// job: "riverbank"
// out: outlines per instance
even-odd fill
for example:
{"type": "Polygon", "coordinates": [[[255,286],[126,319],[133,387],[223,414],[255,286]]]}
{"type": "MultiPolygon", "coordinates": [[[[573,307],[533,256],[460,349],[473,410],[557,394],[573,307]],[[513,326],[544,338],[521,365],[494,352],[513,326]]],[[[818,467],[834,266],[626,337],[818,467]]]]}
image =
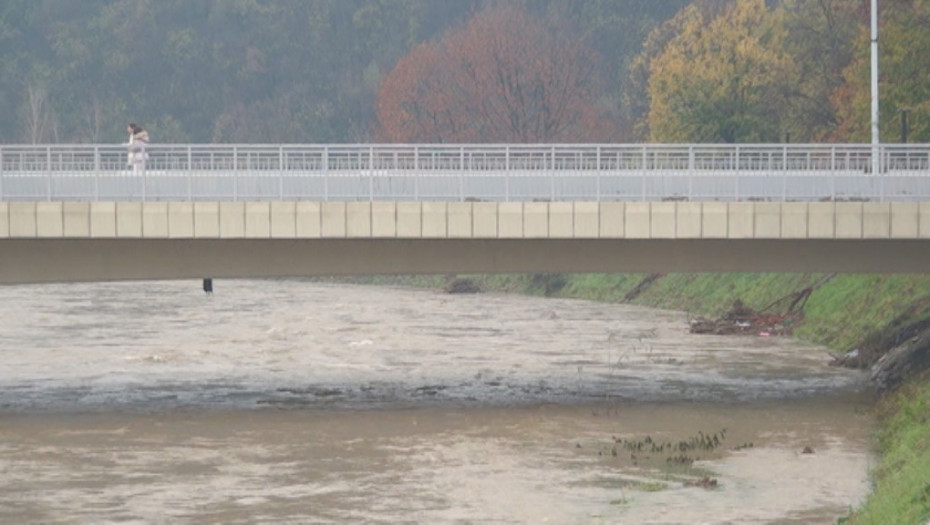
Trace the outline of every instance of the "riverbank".
{"type": "MultiPolygon", "coordinates": [[[[887,352],[925,327],[930,319],[930,276],[916,275],[740,274],[591,274],[587,275],[538,274],[534,275],[488,275],[464,277],[471,286],[459,286],[464,290],[498,291],[625,303],[686,311],[695,316],[715,317],[726,313],[737,299],[747,306],[757,310],[786,307],[784,299],[805,288],[813,288],[804,305],[804,319],[790,329],[794,337],[831,348],[833,356],[854,355],[858,366],[868,368],[887,352]]],[[[876,407],[880,427],[876,441],[881,460],[873,475],[875,488],[865,505],[846,521],[854,524],[925,523],[930,517],[930,373],[924,372],[883,397],[876,407]]],[[[418,276],[389,279],[409,285],[448,288],[461,276],[418,276]]]]}
{"type": "Polygon", "coordinates": [[[884,398],[877,406],[880,427],[877,440],[881,460],[872,474],[874,489],[865,506],[852,515],[846,523],[860,525],[875,525],[892,523],[911,524],[921,524],[930,522],[930,372],[920,376],[884,398]]]}

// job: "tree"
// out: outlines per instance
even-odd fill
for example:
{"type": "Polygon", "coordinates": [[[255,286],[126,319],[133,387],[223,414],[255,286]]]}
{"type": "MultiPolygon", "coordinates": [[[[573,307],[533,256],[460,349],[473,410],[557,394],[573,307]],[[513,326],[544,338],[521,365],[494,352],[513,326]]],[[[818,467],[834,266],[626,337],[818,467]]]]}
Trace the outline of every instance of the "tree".
{"type": "Polygon", "coordinates": [[[617,138],[617,128],[595,104],[602,88],[597,68],[597,56],[559,20],[534,16],[523,6],[505,3],[480,11],[464,27],[446,33],[441,40],[422,43],[415,47],[383,78],[377,95],[378,139],[387,142],[550,142],[609,141],[617,138]]]}
{"type": "MultiPolygon", "coordinates": [[[[930,0],[909,0],[897,2],[886,2],[880,14],[879,60],[880,64],[880,112],[881,136],[883,142],[894,142],[900,139],[899,113],[903,108],[909,112],[909,142],[930,142],[930,84],[927,73],[930,67],[930,0]]],[[[871,136],[871,96],[869,34],[868,18],[864,18],[855,46],[855,59],[844,72],[845,83],[837,88],[833,95],[834,106],[839,116],[839,124],[834,137],[841,141],[868,142],[871,136]]]]}
{"type": "Polygon", "coordinates": [[[650,106],[649,84],[651,76],[651,63],[663,53],[670,42],[682,33],[687,22],[695,16],[700,16],[702,20],[712,20],[721,14],[735,0],[696,0],[670,18],[655,27],[649,32],[641,46],[641,51],[632,60],[628,70],[628,80],[621,96],[624,117],[631,125],[633,138],[643,142],[650,138],[648,117],[650,106]]]}
{"type": "Polygon", "coordinates": [[[716,17],[709,20],[700,9],[688,7],[681,14],[681,30],[650,63],[649,93],[650,103],[648,120],[651,140],[662,142],[777,142],[784,127],[783,119],[788,110],[788,94],[798,82],[798,70],[786,51],[784,23],[780,11],[769,12],[763,0],[737,0],[716,17]]]}
{"type": "Polygon", "coordinates": [[[850,63],[853,57],[855,39],[860,27],[860,20],[857,12],[862,0],[786,0],[779,8],[785,12],[785,25],[788,35],[785,46],[799,69],[796,87],[789,91],[788,112],[783,122],[784,130],[790,133],[794,141],[821,141],[832,138],[838,123],[838,118],[835,108],[830,102],[832,94],[843,85],[843,71],[850,63]]]}
{"type": "Polygon", "coordinates": [[[23,119],[26,131],[26,142],[33,144],[52,141],[55,135],[52,111],[49,102],[48,92],[43,84],[34,81],[30,81],[25,84],[26,98],[26,104],[23,119]]]}

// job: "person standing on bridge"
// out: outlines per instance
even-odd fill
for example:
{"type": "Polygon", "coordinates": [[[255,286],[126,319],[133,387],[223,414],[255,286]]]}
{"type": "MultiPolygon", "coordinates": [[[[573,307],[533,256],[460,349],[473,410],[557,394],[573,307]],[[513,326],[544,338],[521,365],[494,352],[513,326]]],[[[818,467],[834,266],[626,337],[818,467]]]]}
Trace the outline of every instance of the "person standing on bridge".
{"type": "Polygon", "coordinates": [[[135,123],[130,123],[127,128],[129,134],[128,149],[127,165],[132,167],[134,172],[142,172],[145,168],[145,161],[148,156],[145,149],[149,142],[149,137],[147,132],[140,126],[135,123]]]}

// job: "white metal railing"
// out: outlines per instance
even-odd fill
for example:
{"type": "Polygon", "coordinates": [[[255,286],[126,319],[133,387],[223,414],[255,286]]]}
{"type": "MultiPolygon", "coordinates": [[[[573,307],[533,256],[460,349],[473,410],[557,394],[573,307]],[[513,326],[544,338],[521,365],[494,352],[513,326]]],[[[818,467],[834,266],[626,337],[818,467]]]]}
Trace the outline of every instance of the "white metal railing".
{"type": "Polygon", "coordinates": [[[0,145],[0,200],[483,200],[500,201],[555,200],[772,200],[930,200],[930,144],[880,146],[879,173],[872,173],[872,145],[865,144],[759,144],[745,145],[689,144],[457,145],[420,145],[370,144],[344,145],[244,144],[240,145],[158,144],[147,147],[145,164],[137,170],[127,164],[127,148],[117,145],[0,145]]]}

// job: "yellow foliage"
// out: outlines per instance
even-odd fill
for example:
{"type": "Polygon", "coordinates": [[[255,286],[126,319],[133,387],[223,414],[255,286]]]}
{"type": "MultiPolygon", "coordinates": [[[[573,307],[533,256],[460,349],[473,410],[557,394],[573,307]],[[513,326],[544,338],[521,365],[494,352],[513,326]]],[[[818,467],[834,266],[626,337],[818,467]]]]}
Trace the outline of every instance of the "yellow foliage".
{"type": "Polygon", "coordinates": [[[781,10],[768,10],[763,0],[737,0],[720,15],[708,20],[698,7],[688,7],[679,14],[681,24],[679,33],[651,63],[649,86],[650,105],[648,118],[651,140],[662,142],[752,142],[777,140],[780,130],[779,121],[785,111],[787,98],[797,80],[798,70],[785,49],[786,33],[781,10]]]}

